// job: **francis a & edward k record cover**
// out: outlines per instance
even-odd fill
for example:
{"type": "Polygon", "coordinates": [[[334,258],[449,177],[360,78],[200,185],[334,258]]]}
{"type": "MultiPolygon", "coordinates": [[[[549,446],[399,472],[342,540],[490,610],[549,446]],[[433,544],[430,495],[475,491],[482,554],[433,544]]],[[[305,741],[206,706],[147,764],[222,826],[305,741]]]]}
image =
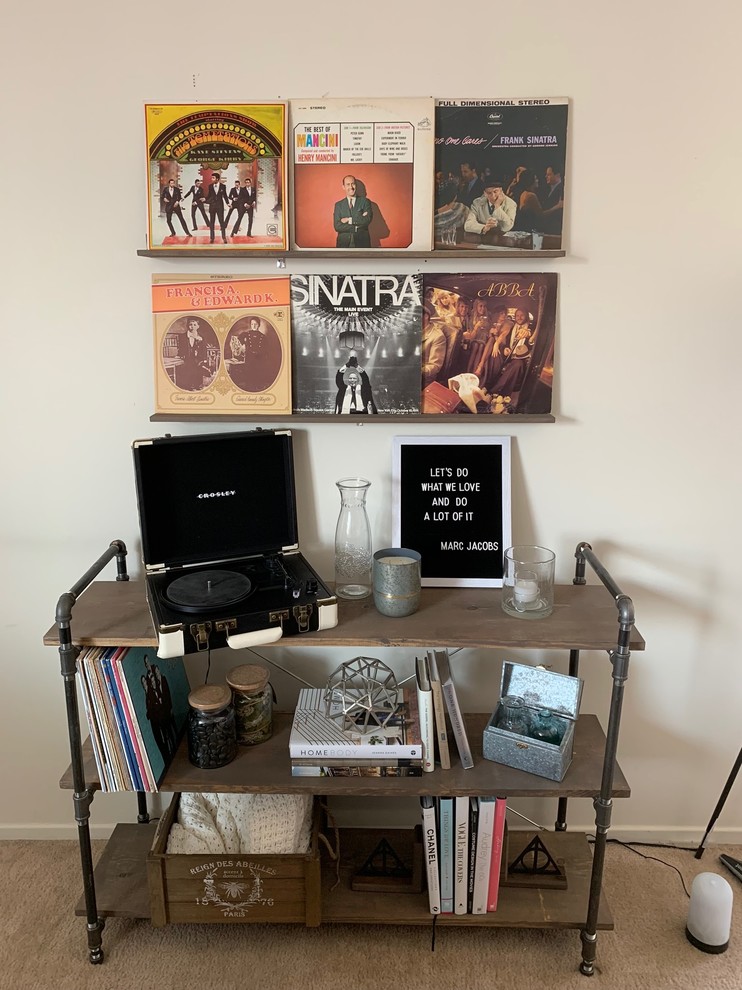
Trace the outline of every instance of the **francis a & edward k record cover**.
{"type": "Polygon", "coordinates": [[[156,275],[152,276],[152,299],[154,330],[155,406],[157,413],[180,414],[231,414],[271,415],[291,413],[290,289],[288,277],[265,278],[201,275],[156,275]]]}
{"type": "Polygon", "coordinates": [[[554,346],[558,277],[555,273],[446,274],[426,273],[423,278],[424,300],[422,351],[422,412],[434,414],[545,414],[551,411],[554,368],[554,346]]]}
{"type": "Polygon", "coordinates": [[[420,275],[291,275],[294,413],[360,416],[383,414],[400,415],[418,413],[420,409],[420,344],[422,307],[420,275]]]}
{"type": "Polygon", "coordinates": [[[435,167],[436,178],[434,236],[436,250],[468,248],[493,252],[507,250],[561,250],[562,243],[568,108],[566,98],[514,99],[483,100],[437,100],[436,105],[435,167]]]}
{"type": "Polygon", "coordinates": [[[285,249],[288,242],[285,199],[287,174],[285,154],[286,104],[279,102],[238,105],[214,104],[144,104],[148,163],[147,188],[148,242],[149,250],[180,250],[203,248],[219,253],[220,249],[242,249],[248,252],[285,249]]]}

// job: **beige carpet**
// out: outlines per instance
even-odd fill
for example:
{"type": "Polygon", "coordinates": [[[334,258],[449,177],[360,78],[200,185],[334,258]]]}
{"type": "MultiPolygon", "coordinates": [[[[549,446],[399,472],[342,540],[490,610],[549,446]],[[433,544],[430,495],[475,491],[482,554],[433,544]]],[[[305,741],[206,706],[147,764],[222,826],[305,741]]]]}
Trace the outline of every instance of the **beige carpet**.
{"type": "Polygon", "coordinates": [[[430,950],[430,931],[424,928],[329,926],[311,930],[295,926],[171,926],[155,930],[146,922],[109,919],[104,934],[105,962],[100,967],[88,964],[84,919],[72,914],[81,889],[78,848],[75,842],[0,842],[0,988],[11,990],[89,990],[188,990],[203,987],[231,990],[298,990],[303,987],[333,990],[368,990],[395,987],[405,990],[545,990],[592,987],[607,990],[742,990],[742,886],[717,862],[720,851],[742,858],[742,847],[710,846],[700,862],[688,851],[641,849],[679,867],[688,888],[696,873],[710,870],[726,877],[734,887],[735,903],[730,947],[723,955],[707,955],[690,946],[684,933],[688,902],[676,871],[609,843],[604,885],[616,923],[615,931],[598,933],[597,972],[591,980],[579,974],[580,944],[578,931],[439,929],[434,954],[430,950]]]}

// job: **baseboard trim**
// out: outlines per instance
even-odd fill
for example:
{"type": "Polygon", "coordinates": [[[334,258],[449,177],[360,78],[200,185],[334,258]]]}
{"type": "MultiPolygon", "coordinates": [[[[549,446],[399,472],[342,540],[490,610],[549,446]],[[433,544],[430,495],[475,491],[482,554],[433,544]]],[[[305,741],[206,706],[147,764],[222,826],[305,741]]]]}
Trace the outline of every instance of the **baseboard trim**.
{"type": "MultiPolygon", "coordinates": [[[[705,827],[688,828],[678,828],[659,826],[635,826],[633,827],[616,827],[609,830],[608,837],[627,842],[643,842],[685,846],[695,849],[701,841],[705,827]]],[[[0,825],[0,840],[78,840],[78,827],[73,823],[68,825],[34,824],[0,825]]],[[[707,842],[708,847],[716,845],[742,845],[742,828],[720,827],[714,829],[707,842]]],[[[92,839],[108,839],[117,823],[99,823],[90,825],[90,834],[92,839]]],[[[569,822],[570,830],[594,834],[594,824],[578,824],[569,822]]]]}

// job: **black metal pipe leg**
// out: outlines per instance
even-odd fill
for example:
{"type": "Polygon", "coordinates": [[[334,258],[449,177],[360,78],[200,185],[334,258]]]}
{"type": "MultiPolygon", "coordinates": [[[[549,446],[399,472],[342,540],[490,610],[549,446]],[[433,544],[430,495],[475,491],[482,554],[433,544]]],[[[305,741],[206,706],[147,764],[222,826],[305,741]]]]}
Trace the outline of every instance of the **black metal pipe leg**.
{"type": "Polygon", "coordinates": [[[145,824],[149,823],[150,819],[148,812],[146,793],[137,791],[138,810],[137,823],[141,824],[145,824]]]}
{"type": "MultiPolygon", "coordinates": [[[[93,860],[88,821],[88,814],[83,817],[78,817],[78,832],[84,893],[86,908],[88,951],[90,961],[93,965],[103,963],[102,933],[105,922],[98,915],[95,889],[93,860]]],[[[88,795],[75,795],[76,809],[81,805],[88,806],[90,800],[88,795]]]]}

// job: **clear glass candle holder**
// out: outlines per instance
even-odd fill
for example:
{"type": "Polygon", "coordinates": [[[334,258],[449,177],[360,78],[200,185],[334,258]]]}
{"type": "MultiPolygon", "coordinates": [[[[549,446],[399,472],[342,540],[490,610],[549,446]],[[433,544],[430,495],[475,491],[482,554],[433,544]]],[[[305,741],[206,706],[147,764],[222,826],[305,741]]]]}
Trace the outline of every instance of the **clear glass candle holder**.
{"type": "Polygon", "coordinates": [[[504,555],[504,569],[502,595],[502,606],[504,611],[511,616],[530,619],[542,618],[551,614],[553,607],[555,556],[554,552],[544,547],[521,545],[507,548],[504,555]]]}

